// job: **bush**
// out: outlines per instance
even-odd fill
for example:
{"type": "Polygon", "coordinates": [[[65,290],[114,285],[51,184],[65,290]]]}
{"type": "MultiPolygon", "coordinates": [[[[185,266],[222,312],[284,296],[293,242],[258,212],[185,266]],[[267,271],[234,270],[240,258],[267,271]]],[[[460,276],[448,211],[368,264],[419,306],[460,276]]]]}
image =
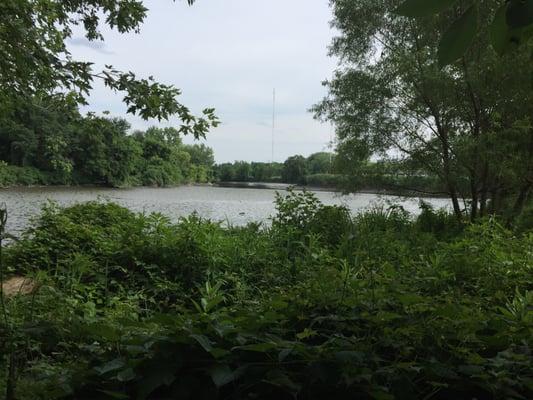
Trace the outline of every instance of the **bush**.
{"type": "Polygon", "coordinates": [[[452,238],[458,235],[464,228],[464,223],[458,220],[456,216],[443,209],[435,211],[431,205],[421,200],[420,205],[421,212],[416,220],[416,224],[421,232],[431,233],[438,237],[439,239],[452,238]]]}
{"type": "Polygon", "coordinates": [[[32,167],[21,167],[9,165],[4,162],[0,162],[0,187],[6,187],[20,185],[24,186],[41,185],[47,185],[53,179],[50,175],[32,167]]]}
{"type": "Polygon", "coordinates": [[[344,237],[352,233],[353,229],[353,222],[349,210],[343,206],[328,206],[322,205],[309,221],[309,228],[311,232],[319,236],[323,243],[329,246],[338,246],[342,241],[344,237]]]}
{"type": "Polygon", "coordinates": [[[515,222],[515,229],[519,232],[528,232],[533,231],[533,201],[532,204],[526,207],[518,217],[515,222]]]}

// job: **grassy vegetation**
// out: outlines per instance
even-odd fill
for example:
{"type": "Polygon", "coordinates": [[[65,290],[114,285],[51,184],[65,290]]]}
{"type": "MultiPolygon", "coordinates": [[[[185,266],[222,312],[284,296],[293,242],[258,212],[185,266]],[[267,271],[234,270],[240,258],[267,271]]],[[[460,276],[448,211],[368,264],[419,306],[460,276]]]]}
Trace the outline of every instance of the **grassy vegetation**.
{"type": "Polygon", "coordinates": [[[416,220],[400,208],[378,209],[353,217],[342,207],[323,206],[309,193],[291,193],[277,198],[277,214],[269,227],[258,224],[226,228],[193,215],[174,224],[160,214],[138,215],[111,203],[89,203],[62,209],[50,204],[21,239],[4,249],[3,264],[9,275],[32,276],[41,286],[33,295],[7,298],[0,328],[0,391],[12,386],[18,399],[246,399],[251,398],[302,399],[524,399],[533,397],[533,360],[531,352],[533,332],[533,235],[530,229],[513,232],[492,219],[473,225],[462,225],[453,217],[426,207],[416,220]]]}

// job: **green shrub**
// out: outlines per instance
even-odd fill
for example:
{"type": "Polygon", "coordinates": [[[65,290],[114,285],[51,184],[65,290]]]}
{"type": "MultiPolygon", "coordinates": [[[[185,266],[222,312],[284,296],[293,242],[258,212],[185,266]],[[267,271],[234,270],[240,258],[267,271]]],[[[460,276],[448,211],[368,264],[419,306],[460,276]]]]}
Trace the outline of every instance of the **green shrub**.
{"type": "Polygon", "coordinates": [[[464,228],[464,224],[458,220],[456,216],[443,209],[436,210],[429,204],[421,200],[420,205],[421,212],[416,219],[416,224],[421,231],[433,234],[441,239],[448,238],[452,238],[458,235],[464,228]]]}
{"type": "Polygon", "coordinates": [[[0,163],[0,186],[4,187],[20,185],[24,186],[41,185],[48,185],[52,180],[52,176],[33,167],[21,167],[9,165],[4,162],[0,163]]]}
{"type": "Polygon", "coordinates": [[[515,229],[519,232],[529,232],[533,231],[533,204],[528,205],[518,217],[514,223],[515,229]]]}
{"type": "Polygon", "coordinates": [[[330,246],[338,246],[344,237],[352,233],[353,229],[353,222],[349,210],[344,206],[328,206],[322,205],[311,218],[309,222],[309,230],[320,237],[324,243],[330,246]]]}

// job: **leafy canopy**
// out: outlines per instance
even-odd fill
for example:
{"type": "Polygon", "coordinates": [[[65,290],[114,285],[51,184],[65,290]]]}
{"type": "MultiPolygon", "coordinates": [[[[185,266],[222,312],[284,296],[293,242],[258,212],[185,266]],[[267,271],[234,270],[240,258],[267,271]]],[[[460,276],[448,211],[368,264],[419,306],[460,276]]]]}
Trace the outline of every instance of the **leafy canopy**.
{"type": "MultiPolygon", "coordinates": [[[[135,73],[118,71],[109,64],[101,71],[95,71],[91,62],[78,61],[73,58],[66,45],[68,39],[74,36],[74,28],[81,29],[88,41],[105,40],[100,28],[106,25],[120,33],[138,32],[149,11],[141,0],[4,0],[0,4],[0,103],[12,97],[29,98],[36,95],[53,95],[80,104],[84,104],[95,79],[102,79],[109,89],[125,93],[123,99],[128,108],[128,112],[140,115],[143,119],[156,118],[161,120],[177,114],[182,123],[179,133],[192,134],[196,137],[204,136],[211,126],[216,126],[218,121],[212,108],[205,109],[201,117],[193,116],[189,109],[177,100],[182,91],[172,86],[159,83],[152,77],[138,78],[135,73]]],[[[188,0],[188,4],[192,4],[194,0],[188,0]]]]}
{"type": "MultiPolygon", "coordinates": [[[[533,0],[501,0],[499,7],[494,10],[490,0],[476,0],[471,2],[471,6],[458,14],[460,14],[441,37],[439,47],[439,61],[442,66],[450,64],[462,57],[470,47],[478,31],[485,29],[478,16],[479,10],[490,10],[493,16],[492,21],[488,23],[488,30],[492,46],[496,52],[501,55],[519,45],[526,42],[533,36],[533,0]]],[[[438,13],[456,13],[461,10],[461,3],[457,0],[405,0],[395,11],[400,15],[419,18],[429,17],[438,13]]]]}

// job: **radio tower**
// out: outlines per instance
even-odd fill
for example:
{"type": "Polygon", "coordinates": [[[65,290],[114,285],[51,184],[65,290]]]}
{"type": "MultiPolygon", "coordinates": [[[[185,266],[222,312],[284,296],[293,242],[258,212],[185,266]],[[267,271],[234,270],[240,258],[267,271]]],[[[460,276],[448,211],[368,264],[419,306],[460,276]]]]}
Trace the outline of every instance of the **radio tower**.
{"type": "Polygon", "coordinates": [[[276,107],[275,109],[276,103],[276,91],[274,87],[273,92],[273,104],[272,123],[272,138],[271,157],[271,162],[273,165],[274,161],[274,144],[275,124],[275,117],[276,107]]]}

